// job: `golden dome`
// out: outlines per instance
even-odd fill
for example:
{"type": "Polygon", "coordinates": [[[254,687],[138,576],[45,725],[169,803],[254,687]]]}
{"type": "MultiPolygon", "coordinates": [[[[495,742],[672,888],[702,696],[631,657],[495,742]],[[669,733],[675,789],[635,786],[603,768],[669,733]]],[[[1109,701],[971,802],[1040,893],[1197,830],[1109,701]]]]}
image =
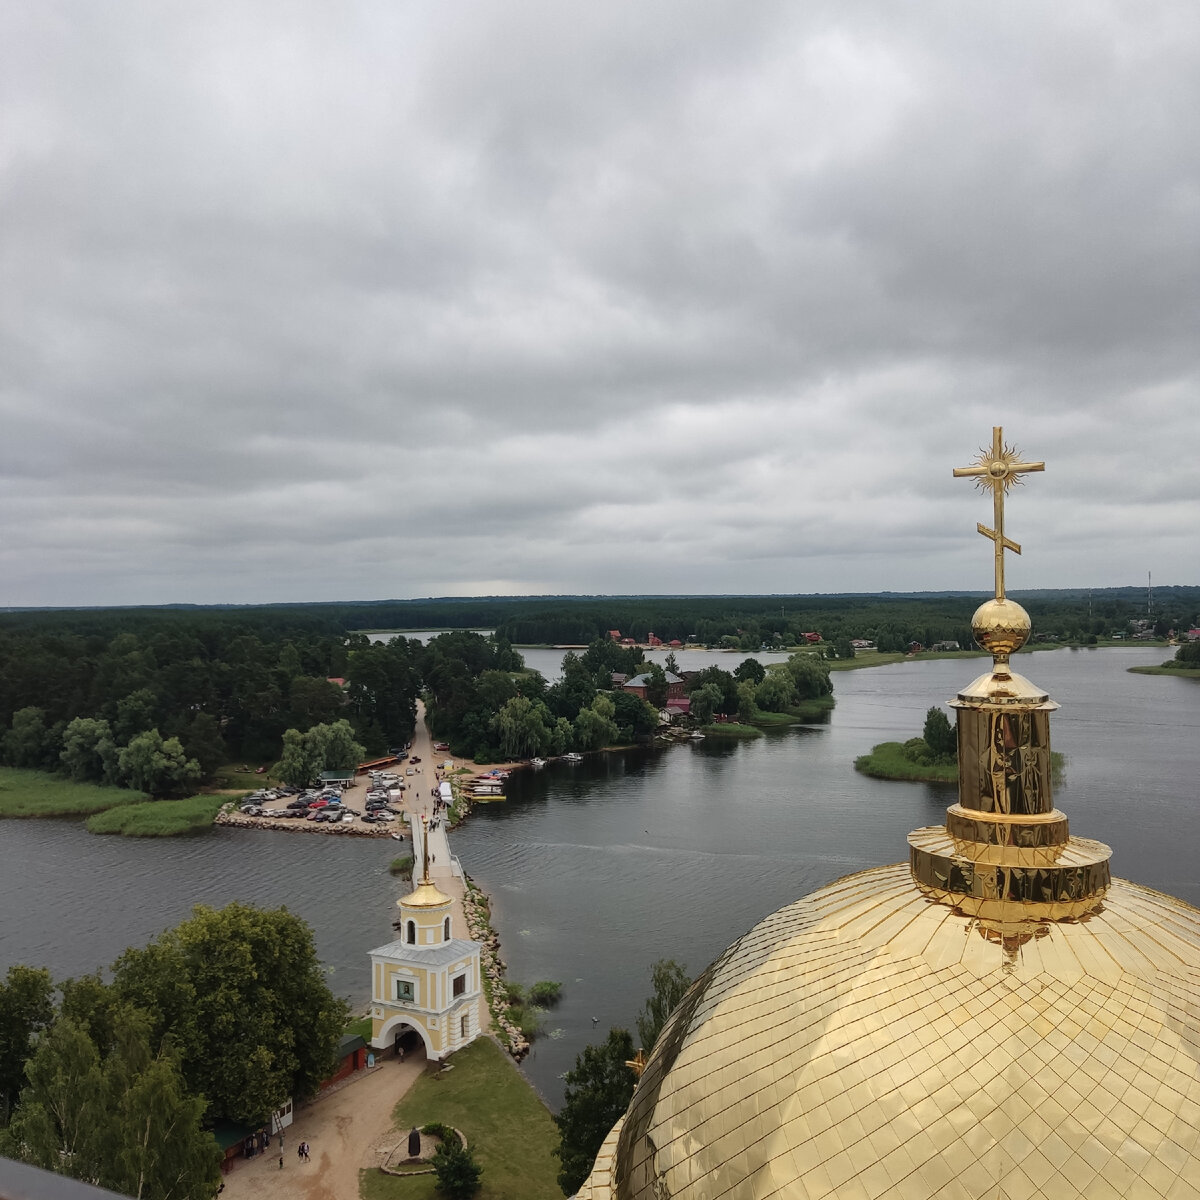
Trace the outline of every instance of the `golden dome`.
{"type": "Polygon", "coordinates": [[[1042,921],[1020,942],[997,936],[994,927],[920,894],[903,864],[851,875],[769,916],[734,945],[697,981],[662,1033],[616,1138],[609,1138],[581,1195],[589,1200],[714,1200],[718,1198],[866,1197],[896,1200],[936,1197],[1183,1197],[1200,1181],[1200,909],[1119,879],[1096,910],[1081,921],[1042,921]]]}
{"type": "Polygon", "coordinates": [[[1109,875],[1110,847],[1070,834],[1067,817],[1053,805],[1048,718],[1058,706],[1007,663],[1031,632],[1027,613],[1003,595],[1003,553],[1021,549],[1003,534],[1003,493],[1018,475],[1044,466],[1020,461],[997,427],[977,466],[954,471],[981,480],[994,492],[995,528],[977,527],[995,546],[996,596],[975,612],[974,635],[993,655],[993,667],[950,702],[957,713],[958,797],[944,826],[913,831],[908,862],[847,877],[769,916],[735,944],[695,983],[660,1034],[625,1116],[601,1148],[581,1200],[760,1200],[835,1197],[839,1200],[1056,1200],[1074,1197],[1200,1200],[1200,909],[1109,875]]]}

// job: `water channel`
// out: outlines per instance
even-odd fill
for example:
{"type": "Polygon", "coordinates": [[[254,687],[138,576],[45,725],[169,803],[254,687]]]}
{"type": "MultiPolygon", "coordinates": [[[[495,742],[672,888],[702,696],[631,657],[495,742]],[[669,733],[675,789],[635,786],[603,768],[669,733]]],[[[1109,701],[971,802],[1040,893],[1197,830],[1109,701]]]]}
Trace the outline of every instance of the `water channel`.
{"type": "MultiPolygon", "coordinates": [[[[527,1074],[555,1107],[561,1099],[561,1076],[583,1046],[615,1024],[631,1026],[648,989],[650,965],[657,957],[675,957],[695,973],[765,914],[847,872],[905,858],[907,831],[942,819],[952,788],[868,780],[853,771],[852,760],[880,740],[902,740],[919,732],[926,709],[947,699],[983,669],[986,659],[903,664],[835,675],[838,705],[827,723],[778,731],[748,743],[711,740],[654,751],[617,752],[513,775],[505,803],[481,806],[451,840],[467,870],[490,895],[511,979],[555,979],[564,983],[564,997],[526,1064],[527,1074]]],[[[48,965],[58,978],[105,967],[129,944],[139,944],[187,916],[193,903],[286,905],[311,923],[334,990],[361,1006],[369,988],[366,951],[390,939],[395,882],[386,871],[396,843],[217,829],[197,837],[156,841],[94,837],[76,821],[5,821],[0,830],[0,972],[13,962],[48,965]]],[[[1020,657],[1017,667],[1064,705],[1051,721],[1054,747],[1067,755],[1066,785],[1055,796],[1077,832],[1114,846],[1114,872],[1200,904],[1200,795],[1200,687],[1188,680],[1128,674],[1126,666],[1161,662],[1162,647],[1108,650],[1061,650],[1020,657]]],[[[529,663],[553,679],[561,652],[534,651],[529,663]]]]}

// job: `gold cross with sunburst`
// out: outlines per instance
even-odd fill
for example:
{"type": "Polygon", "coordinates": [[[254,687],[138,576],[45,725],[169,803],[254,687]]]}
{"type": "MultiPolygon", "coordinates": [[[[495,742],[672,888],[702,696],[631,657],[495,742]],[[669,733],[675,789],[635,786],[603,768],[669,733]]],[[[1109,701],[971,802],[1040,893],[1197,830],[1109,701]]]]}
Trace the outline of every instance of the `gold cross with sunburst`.
{"type": "Polygon", "coordinates": [[[647,1065],[647,1061],[644,1050],[639,1048],[633,1060],[626,1060],[625,1065],[631,1069],[634,1073],[636,1078],[640,1079],[647,1065]]]}
{"type": "Polygon", "coordinates": [[[981,448],[976,466],[952,469],[954,477],[975,477],[979,490],[992,489],[994,502],[994,528],[988,528],[981,523],[977,524],[978,532],[992,540],[995,548],[995,595],[998,600],[1005,599],[1004,572],[1004,550],[1009,549],[1020,555],[1021,546],[1003,536],[1004,495],[1011,486],[1023,482],[1019,476],[1025,473],[1045,470],[1044,462],[1025,463],[1020,461],[1017,450],[1003,443],[1001,427],[994,427],[991,449],[981,448]]]}

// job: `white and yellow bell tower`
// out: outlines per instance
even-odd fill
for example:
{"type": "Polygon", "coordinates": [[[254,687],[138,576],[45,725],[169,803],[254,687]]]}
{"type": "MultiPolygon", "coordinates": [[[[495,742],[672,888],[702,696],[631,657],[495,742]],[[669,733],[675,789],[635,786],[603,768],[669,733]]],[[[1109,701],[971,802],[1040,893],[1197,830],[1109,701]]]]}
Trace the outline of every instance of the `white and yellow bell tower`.
{"type": "Polygon", "coordinates": [[[421,879],[413,891],[396,901],[400,912],[398,940],[372,950],[372,1047],[378,1051],[392,1047],[409,1030],[421,1036],[429,1060],[439,1060],[473,1040],[481,1031],[482,991],[479,942],[453,938],[452,915],[453,899],[442,892],[430,878],[429,830],[426,818],[422,817],[420,832],[422,864],[421,879]]]}

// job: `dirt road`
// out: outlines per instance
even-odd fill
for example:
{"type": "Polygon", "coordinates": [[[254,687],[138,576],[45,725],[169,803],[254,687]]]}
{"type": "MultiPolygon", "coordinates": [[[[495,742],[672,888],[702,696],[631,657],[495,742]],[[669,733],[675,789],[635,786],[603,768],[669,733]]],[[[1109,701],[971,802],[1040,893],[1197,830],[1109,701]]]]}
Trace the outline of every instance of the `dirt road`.
{"type": "Polygon", "coordinates": [[[226,1186],[221,1200],[359,1200],[359,1168],[377,1166],[382,1155],[408,1131],[392,1132],[391,1113],[397,1101],[407,1092],[426,1065],[423,1055],[419,1061],[386,1059],[381,1066],[350,1080],[339,1090],[299,1111],[293,1124],[284,1131],[283,1169],[279,1168],[279,1152],[277,1146],[249,1161],[240,1161],[224,1179],[226,1186]],[[302,1163],[297,1156],[297,1146],[306,1139],[310,1146],[310,1163],[302,1163]]]}

